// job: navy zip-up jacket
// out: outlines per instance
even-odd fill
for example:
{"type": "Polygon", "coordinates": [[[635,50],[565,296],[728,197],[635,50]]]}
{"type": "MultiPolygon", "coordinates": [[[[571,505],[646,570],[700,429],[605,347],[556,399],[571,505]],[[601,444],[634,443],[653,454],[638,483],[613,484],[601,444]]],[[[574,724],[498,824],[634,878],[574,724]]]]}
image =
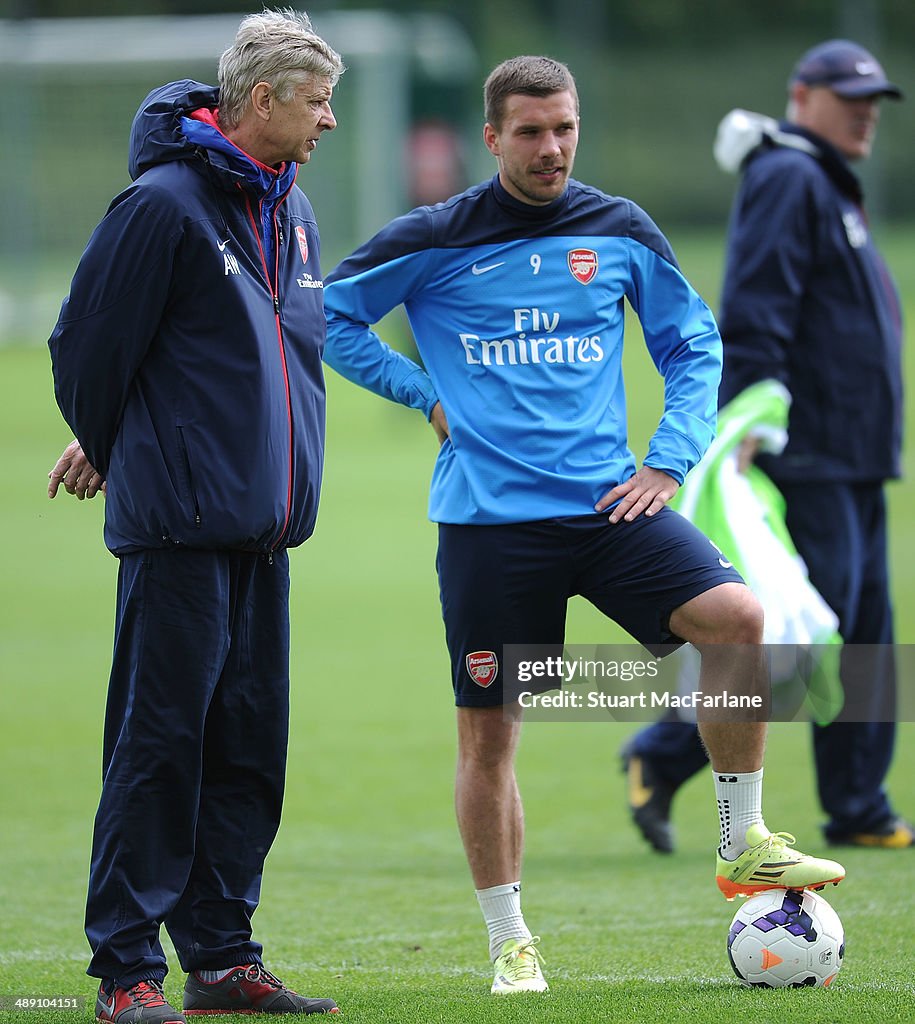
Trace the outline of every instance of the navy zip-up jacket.
{"type": "Polygon", "coordinates": [[[310,202],[294,183],[298,165],[288,163],[277,172],[256,163],[218,132],[211,112],[218,102],[217,89],[187,79],[156,89],[146,98],[132,125],[129,170],[134,183],[114,199],[83,254],[50,342],[57,403],[89,460],[106,480],[105,540],[114,554],[173,546],[267,552],[303,543],[314,530],[323,464],[325,397],[322,363],[325,329],[318,232],[310,202]]]}
{"type": "Polygon", "coordinates": [[[780,457],[762,456],[758,463],[776,480],[797,481],[876,482],[900,475],[903,425],[902,316],[897,290],[872,239],[863,211],[861,184],[839,152],[820,137],[786,122],[780,130],[802,136],[817,145],[819,156],[766,142],[747,161],[732,214],[720,316],[725,358],[721,395],[723,404],[750,384],[770,376],[779,379],[791,393],[787,445],[780,457]]]}
{"type": "Polygon", "coordinates": [[[751,384],[768,376],[784,383],[791,394],[787,445],[780,457],[760,456],[760,464],[775,480],[794,481],[877,482],[900,475],[902,432],[902,326],[900,301],[888,270],[875,246],[863,212],[861,185],[840,153],[821,138],[785,122],[780,130],[804,136],[818,148],[818,156],[768,143],[751,155],[744,171],[731,220],[719,320],[725,350],[721,394],[722,404],[751,384]]]}

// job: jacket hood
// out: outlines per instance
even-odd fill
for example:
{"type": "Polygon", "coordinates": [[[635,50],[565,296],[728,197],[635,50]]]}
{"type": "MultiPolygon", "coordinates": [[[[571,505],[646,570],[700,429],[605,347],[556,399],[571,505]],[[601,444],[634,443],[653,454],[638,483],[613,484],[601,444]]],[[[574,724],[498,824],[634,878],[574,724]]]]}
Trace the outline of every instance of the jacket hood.
{"type": "Polygon", "coordinates": [[[218,106],[219,88],[188,79],[184,79],[153,89],[142,102],[132,124],[130,133],[128,166],[130,177],[134,180],[155,165],[189,158],[195,153],[195,146],[187,140],[181,128],[181,118],[202,107],[212,108],[218,106]]]}
{"type": "Polygon", "coordinates": [[[276,169],[266,167],[239,148],[220,132],[211,116],[194,117],[195,111],[213,112],[218,105],[219,91],[217,87],[186,79],[155,88],[143,101],[131,127],[129,151],[129,173],[133,181],[156,165],[203,156],[212,178],[229,190],[239,185],[260,195],[284,193],[295,181],[298,165],[290,160],[276,169]]]}

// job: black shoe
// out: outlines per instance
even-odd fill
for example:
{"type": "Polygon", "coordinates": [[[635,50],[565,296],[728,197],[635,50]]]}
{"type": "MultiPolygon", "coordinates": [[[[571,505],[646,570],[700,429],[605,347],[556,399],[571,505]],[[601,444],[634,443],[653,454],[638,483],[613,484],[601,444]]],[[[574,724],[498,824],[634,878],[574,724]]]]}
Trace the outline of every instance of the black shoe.
{"type": "Polygon", "coordinates": [[[162,982],[151,979],[138,982],[129,988],[113,987],[109,993],[104,984],[100,986],[97,998],[95,1020],[104,1024],[186,1024],[185,1017],[167,1002],[163,993],[162,982]]]}
{"type": "Polygon", "coordinates": [[[627,777],[628,803],[633,820],[643,836],[657,852],[672,853],[674,849],[674,836],[670,816],[672,798],[678,787],[663,781],[653,769],[651,760],[632,753],[627,744],[621,752],[623,770],[627,777]]]}
{"type": "Polygon", "coordinates": [[[211,1015],[223,1013],[294,1014],[339,1013],[337,1005],[332,999],[304,997],[289,989],[259,963],[236,966],[218,982],[204,982],[196,971],[188,976],[184,991],[183,1006],[186,1015],[211,1015]]]}
{"type": "Polygon", "coordinates": [[[903,849],[915,846],[915,827],[903,819],[898,817],[889,820],[883,825],[865,832],[850,833],[837,836],[827,836],[827,841],[830,845],[893,849],[903,849]]]}

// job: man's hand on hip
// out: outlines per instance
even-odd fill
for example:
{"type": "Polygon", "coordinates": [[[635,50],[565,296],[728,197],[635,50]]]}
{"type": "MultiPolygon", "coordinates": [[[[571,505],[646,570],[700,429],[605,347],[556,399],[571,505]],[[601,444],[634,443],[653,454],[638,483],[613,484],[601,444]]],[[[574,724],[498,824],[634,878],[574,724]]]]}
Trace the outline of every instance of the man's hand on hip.
{"type": "Polygon", "coordinates": [[[643,465],[632,477],[616,486],[606,493],[595,506],[595,510],[600,512],[614,505],[608,520],[613,524],[623,520],[631,522],[643,513],[647,516],[652,516],[662,509],[671,499],[679,488],[677,481],[663,471],[643,465]]]}

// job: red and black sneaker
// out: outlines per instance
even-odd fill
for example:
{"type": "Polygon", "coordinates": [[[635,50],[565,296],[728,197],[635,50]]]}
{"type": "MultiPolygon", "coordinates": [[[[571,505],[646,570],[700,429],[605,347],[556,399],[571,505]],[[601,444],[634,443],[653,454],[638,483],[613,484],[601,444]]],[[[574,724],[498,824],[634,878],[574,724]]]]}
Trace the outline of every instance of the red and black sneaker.
{"type": "Polygon", "coordinates": [[[183,1006],[185,1015],[212,1015],[233,1013],[246,1014],[307,1014],[340,1012],[333,999],[304,997],[289,989],[259,963],[234,967],[218,981],[209,982],[202,979],[199,972],[195,971],[188,976],[184,991],[183,1006]]]}
{"type": "Polygon", "coordinates": [[[96,1006],[96,1021],[106,1024],[187,1024],[184,1015],[169,1004],[164,995],[161,981],[153,979],[139,981],[129,988],[113,986],[109,992],[103,982],[99,989],[96,1006]]]}

